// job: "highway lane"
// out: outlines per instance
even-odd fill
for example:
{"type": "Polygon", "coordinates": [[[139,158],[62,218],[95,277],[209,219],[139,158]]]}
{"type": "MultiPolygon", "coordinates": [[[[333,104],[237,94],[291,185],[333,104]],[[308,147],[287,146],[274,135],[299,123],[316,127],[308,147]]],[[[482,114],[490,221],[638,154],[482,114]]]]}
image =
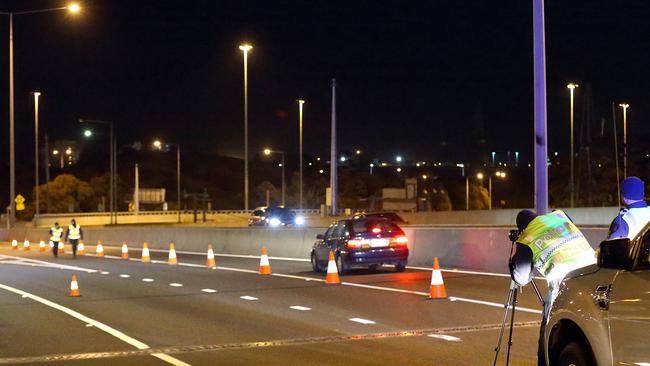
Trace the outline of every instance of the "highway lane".
{"type": "MultiPolygon", "coordinates": [[[[2,283],[49,299],[107,324],[155,348],[166,347],[174,357],[192,364],[252,364],[262,360],[270,364],[286,364],[288,360],[302,360],[301,364],[381,364],[390,359],[409,364],[430,364],[434,356],[442,364],[474,364],[477,359],[489,362],[498,333],[495,328],[475,329],[500,323],[503,309],[484,305],[446,301],[427,301],[419,295],[347,286],[326,286],[318,281],[308,281],[303,278],[323,279],[322,275],[311,275],[308,262],[271,260],[272,270],[301,278],[266,277],[233,269],[256,271],[257,259],[217,257],[217,265],[231,270],[201,268],[205,257],[179,253],[179,262],[192,264],[196,267],[140,263],[133,261],[86,256],[73,260],[68,257],[60,258],[56,262],[95,270],[99,273],[80,273],[76,271],[19,265],[1,265],[2,283]],[[72,272],[79,276],[82,298],[68,298],[67,293],[72,272]],[[440,331],[457,334],[461,341],[455,342],[427,336],[440,331]],[[422,330],[421,334],[398,336],[394,332],[422,330]],[[279,341],[279,344],[246,345],[246,342],[279,341]],[[346,336],[372,334],[378,336],[350,339],[346,336]],[[355,323],[353,317],[375,322],[371,324],[355,323]],[[182,347],[195,347],[188,352],[182,347]],[[290,306],[309,308],[297,310],[290,306]],[[243,300],[247,296],[257,300],[243,300]],[[218,292],[203,292],[210,289],[218,292]]],[[[504,298],[508,281],[502,277],[444,274],[448,291],[466,295],[484,294],[479,300],[504,302],[502,297],[491,293],[498,289],[504,298]],[[451,284],[457,276],[458,284],[471,289],[455,291],[451,284]]],[[[399,274],[383,269],[378,273],[359,272],[344,277],[344,281],[389,288],[427,290],[429,279],[418,270],[399,274]]],[[[517,364],[533,364],[536,330],[535,326],[518,328],[521,340],[514,349],[517,364]]],[[[0,348],[1,356],[37,356],[57,353],[76,354],[80,351],[69,346],[68,342],[60,342],[48,350],[35,347],[17,349],[8,344],[0,348]]],[[[129,350],[134,348],[111,340],[99,339],[82,352],[129,350]]],[[[63,325],[54,327],[46,326],[43,332],[47,334],[70,328],[69,338],[87,339],[91,328],[63,325]]],[[[9,255],[55,262],[47,253],[10,251],[5,244],[0,250],[0,255],[9,255]]],[[[144,364],[165,364],[151,357],[133,354],[119,358],[120,364],[135,364],[135,360],[146,360],[144,364]]],[[[535,321],[540,317],[536,314],[518,313],[517,321],[535,321]]],[[[97,358],[82,364],[109,364],[118,358],[97,358]]],[[[23,316],[26,328],[39,329],[32,316],[23,316]]],[[[164,260],[167,254],[154,252],[154,260],[164,260]]],[[[52,319],[65,318],[64,314],[53,314],[52,319]]],[[[118,254],[113,248],[108,248],[108,255],[118,254]]],[[[9,297],[10,302],[29,301],[9,297]]],[[[138,256],[139,252],[132,249],[131,256],[138,256]]]]}

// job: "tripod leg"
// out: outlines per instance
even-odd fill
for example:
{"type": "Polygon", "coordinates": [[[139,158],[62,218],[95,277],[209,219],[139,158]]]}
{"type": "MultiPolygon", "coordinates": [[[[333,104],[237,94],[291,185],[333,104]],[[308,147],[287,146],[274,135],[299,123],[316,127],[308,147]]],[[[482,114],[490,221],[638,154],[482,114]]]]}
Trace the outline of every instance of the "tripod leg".
{"type": "Polygon", "coordinates": [[[545,300],[544,300],[538,287],[534,281],[534,279],[531,283],[542,306],[544,307],[545,305],[545,300]]]}
{"type": "Polygon", "coordinates": [[[512,280],[507,297],[507,301],[504,305],[504,313],[503,317],[499,336],[497,344],[495,348],[495,356],[493,366],[496,366],[497,361],[498,357],[500,351],[504,333],[505,328],[505,324],[507,319],[509,309],[512,304],[512,300],[516,290],[516,285],[512,280]]]}
{"type": "Polygon", "coordinates": [[[510,326],[509,335],[508,346],[506,362],[506,366],[510,365],[509,364],[510,353],[512,344],[512,337],[514,325],[515,311],[517,303],[517,291],[515,288],[514,297],[513,295],[512,309],[510,326]]]}

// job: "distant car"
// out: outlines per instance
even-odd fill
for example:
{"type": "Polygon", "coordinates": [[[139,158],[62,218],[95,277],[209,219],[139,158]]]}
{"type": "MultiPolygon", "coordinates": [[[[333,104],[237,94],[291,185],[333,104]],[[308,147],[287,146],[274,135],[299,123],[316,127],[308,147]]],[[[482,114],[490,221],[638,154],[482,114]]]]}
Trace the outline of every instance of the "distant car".
{"type": "Polygon", "coordinates": [[[305,222],[304,218],[289,209],[282,207],[258,207],[252,212],[248,225],[251,226],[268,226],[272,227],[287,226],[302,226],[305,222]]]}
{"type": "Polygon", "coordinates": [[[373,270],[384,264],[394,265],[397,272],[405,271],[409,253],[408,240],[403,231],[398,225],[389,220],[381,218],[343,219],[331,225],[324,234],[319,234],[311,252],[311,262],[314,272],[320,272],[327,268],[329,252],[333,251],[339,273],[344,274],[353,268],[365,267],[373,270]]]}
{"type": "Polygon", "coordinates": [[[552,307],[545,333],[545,352],[547,364],[564,366],[573,365],[650,365],[650,339],[647,334],[650,326],[650,225],[647,225],[632,241],[626,238],[606,240],[601,243],[598,255],[598,264],[579,269],[568,274],[552,307]]]}
{"type": "Polygon", "coordinates": [[[367,218],[384,218],[393,222],[402,225],[409,223],[396,213],[394,212],[356,212],[352,217],[352,219],[367,218]]]}

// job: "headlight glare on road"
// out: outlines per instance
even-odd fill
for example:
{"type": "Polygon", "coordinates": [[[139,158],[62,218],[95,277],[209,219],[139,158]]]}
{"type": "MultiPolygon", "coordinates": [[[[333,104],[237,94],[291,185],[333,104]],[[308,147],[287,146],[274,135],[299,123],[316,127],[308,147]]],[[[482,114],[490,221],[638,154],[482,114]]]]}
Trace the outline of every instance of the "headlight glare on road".
{"type": "Polygon", "coordinates": [[[304,225],[305,221],[304,217],[300,216],[296,216],[295,220],[295,224],[299,226],[300,226],[304,225]]]}
{"type": "Polygon", "coordinates": [[[281,221],[277,218],[274,217],[269,220],[269,225],[273,227],[276,227],[280,225],[281,223],[281,221]]]}

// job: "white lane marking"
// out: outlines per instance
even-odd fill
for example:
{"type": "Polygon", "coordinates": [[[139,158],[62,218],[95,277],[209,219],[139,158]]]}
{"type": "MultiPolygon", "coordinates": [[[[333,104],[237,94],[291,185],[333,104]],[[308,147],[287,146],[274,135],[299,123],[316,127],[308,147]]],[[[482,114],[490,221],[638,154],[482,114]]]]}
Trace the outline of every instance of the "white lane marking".
{"type": "MultiPolygon", "coordinates": [[[[260,255],[251,255],[229,254],[214,253],[215,257],[226,257],[239,258],[256,259],[260,259],[260,255]]],[[[299,262],[310,262],[310,259],[301,258],[279,257],[275,257],[269,256],[268,258],[271,260],[294,261],[299,262]]],[[[178,254],[196,255],[203,256],[207,256],[207,248],[206,252],[184,251],[176,250],[177,255],[178,254]]],[[[160,249],[155,249],[149,248],[149,252],[164,253],[168,253],[168,250],[160,249]]],[[[110,246],[104,245],[104,248],[120,249],[120,246],[110,246]]],[[[136,248],[133,250],[140,250],[142,249],[136,248]]]]}
{"type": "Polygon", "coordinates": [[[312,310],[311,308],[297,305],[293,305],[295,306],[290,306],[291,309],[301,311],[307,311],[312,310]]]}
{"type": "Polygon", "coordinates": [[[120,274],[119,277],[124,278],[128,278],[131,276],[128,274],[120,274]]]}
{"type": "Polygon", "coordinates": [[[147,282],[149,283],[154,282],[154,279],[148,278],[143,278],[142,280],[143,282],[147,282]]]}
{"type": "Polygon", "coordinates": [[[15,261],[8,261],[2,262],[8,264],[24,265],[33,266],[40,266],[48,268],[54,268],[70,270],[77,271],[82,271],[88,273],[96,273],[97,270],[75,266],[59,264],[46,261],[39,260],[20,257],[16,256],[6,255],[0,255],[0,260],[9,258],[15,261]]]}
{"type": "Polygon", "coordinates": [[[448,335],[440,334],[429,334],[428,337],[430,337],[444,340],[452,342],[461,342],[462,340],[460,338],[448,335]]]}
{"type": "MultiPolygon", "coordinates": [[[[19,295],[24,295],[33,300],[69,315],[87,324],[89,324],[111,335],[126,343],[131,345],[139,349],[149,349],[150,346],[115,329],[105,324],[90,318],[78,312],[33,294],[0,283],[0,288],[19,295]]],[[[151,355],[171,364],[178,366],[190,366],[187,363],[165,354],[153,354],[151,355]]]]}
{"type": "Polygon", "coordinates": [[[107,275],[111,273],[107,271],[106,271],[101,271],[100,274],[105,275],[107,275]]]}
{"type": "Polygon", "coordinates": [[[169,286],[174,287],[183,287],[183,284],[179,283],[170,283],[169,286]]]}
{"type": "Polygon", "coordinates": [[[366,325],[377,324],[374,321],[361,318],[351,318],[348,320],[359,323],[366,325]]]}
{"type": "MultiPolygon", "coordinates": [[[[477,300],[466,298],[456,297],[450,296],[449,299],[451,301],[459,301],[477,304],[485,305],[500,308],[504,308],[504,304],[500,303],[496,303],[487,301],[477,300]]],[[[541,310],[532,309],[524,307],[517,306],[517,311],[521,311],[531,313],[538,314],[542,314],[541,310]]],[[[512,308],[511,306],[508,308],[512,308]]]]}
{"type": "MultiPolygon", "coordinates": [[[[408,290],[386,287],[347,282],[343,282],[340,284],[347,286],[358,287],[376,290],[401,293],[410,294],[428,297],[429,293],[425,292],[408,290]]],[[[448,301],[458,301],[494,307],[503,308],[503,304],[473,299],[458,297],[449,297],[448,301]]],[[[272,273],[271,276],[298,279],[306,281],[325,282],[325,280],[320,278],[304,276],[292,275],[277,273],[272,273]]],[[[255,270],[218,266],[217,269],[221,270],[255,274],[259,274],[259,272],[255,270]]],[[[517,309],[524,312],[538,314],[542,314],[541,310],[517,306],[517,309]]],[[[179,263],[180,266],[195,267],[205,268],[203,265],[187,263],[179,263]]],[[[152,263],[168,264],[166,261],[156,261],[152,260],[152,263]]],[[[105,257],[119,259],[120,257],[107,256],[105,257]]],[[[481,275],[486,273],[478,272],[475,273],[481,275]]],[[[432,269],[426,269],[429,271],[432,269]]]]}
{"type": "Polygon", "coordinates": [[[218,291],[216,290],[207,288],[205,289],[200,290],[203,292],[210,293],[215,293],[218,291]]]}
{"type": "MultiPolygon", "coordinates": [[[[469,274],[485,276],[500,277],[504,277],[511,278],[510,274],[498,273],[491,272],[475,271],[470,270],[452,269],[441,269],[442,272],[454,273],[469,274]]],[[[412,266],[408,266],[405,268],[423,271],[432,271],[432,268],[412,266]]],[[[544,277],[533,277],[539,280],[544,280],[544,277]]]]}
{"type": "Polygon", "coordinates": [[[87,324],[84,326],[89,327],[93,327],[93,325],[91,324],[87,324]]]}
{"type": "Polygon", "coordinates": [[[240,296],[240,299],[251,301],[255,301],[259,299],[256,297],[246,295],[244,296],[240,296]]]}

